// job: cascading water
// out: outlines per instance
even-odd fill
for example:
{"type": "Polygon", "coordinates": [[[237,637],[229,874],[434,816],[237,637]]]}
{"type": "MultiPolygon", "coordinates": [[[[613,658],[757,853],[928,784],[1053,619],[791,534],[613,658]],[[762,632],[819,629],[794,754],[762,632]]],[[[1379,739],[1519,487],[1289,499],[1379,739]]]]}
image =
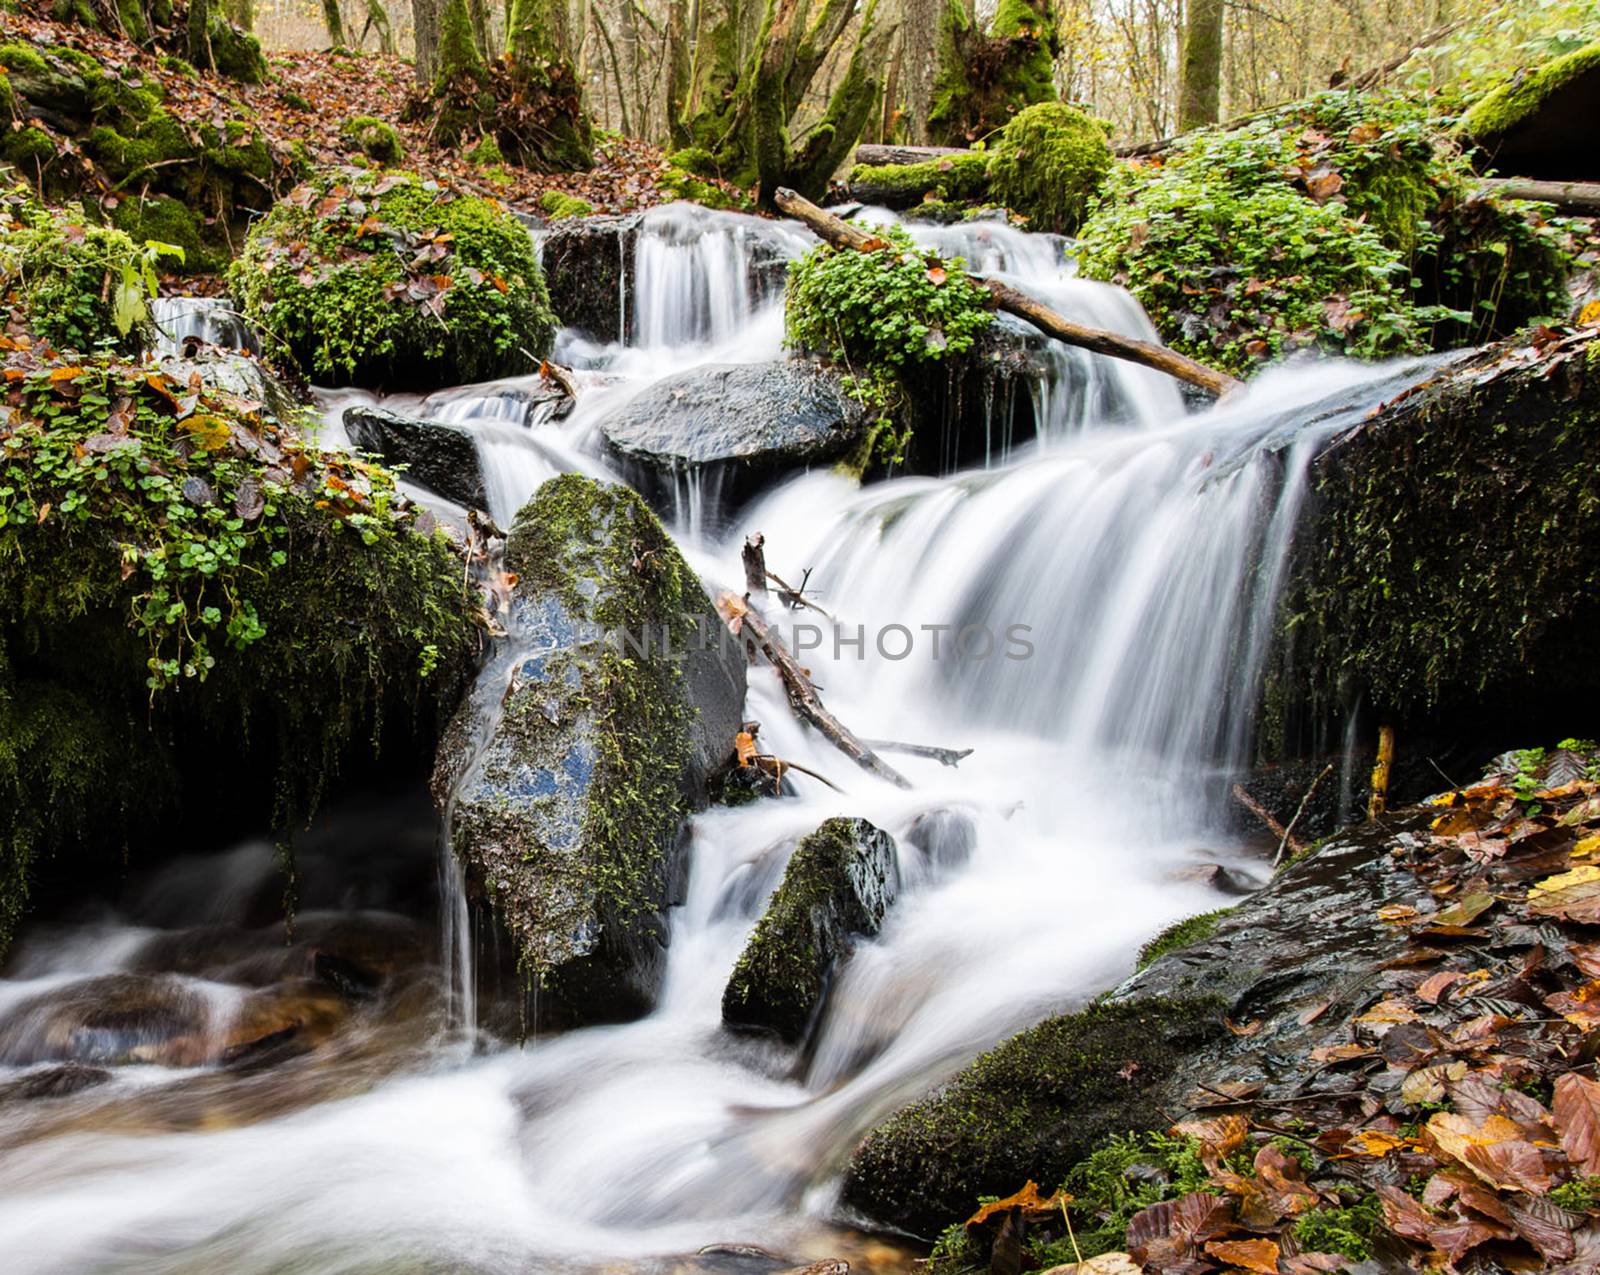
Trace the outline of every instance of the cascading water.
{"type": "MultiPolygon", "coordinates": [[[[1081,1001],[1127,974],[1136,946],[1172,918],[1217,906],[1210,892],[1177,871],[1202,860],[1260,873],[1214,821],[1207,799],[1247,746],[1249,705],[1311,454],[1417,371],[1326,365],[1276,371],[1224,406],[1186,418],[1173,391],[1137,372],[1084,358],[1075,385],[1097,385],[1093,419],[1066,403],[1050,406],[1040,441],[994,469],[859,488],[830,472],[802,476],[764,497],[722,538],[680,537],[692,562],[712,581],[739,581],[742,536],[760,529],[781,575],[811,567],[810,588],[839,626],[812,613],[779,616],[802,653],[835,712],[863,736],[973,748],[957,770],[896,757],[916,786],[905,792],[870,779],[795,721],[775,674],[754,668],[747,707],[769,751],[828,775],[845,793],[797,777],[798,798],[697,815],[688,898],[676,912],[662,1000],[646,1020],[464,1054],[436,1031],[426,1048],[384,1052],[375,1026],[331,1063],[304,1062],[295,1102],[229,1098],[248,1079],[205,1065],[175,1071],[119,1065],[105,1084],[54,1108],[0,1104],[0,1245],[13,1272],[615,1269],[718,1241],[754,1242],[801,1259],[842,1252],[871,1269],[874,1253],[827,1224],[841,1162],[863,1129],[1011,1031],[1081,1001]],[[796,840],[834,813],[865,816],[897,837],[905,888],[877,940],[858,949],[835,984],[806,1058],[721,1030],[721,989],[796,840]]],[[[609,403],[694,362],[775,357],[782,320],[775,299],[751,292],[752,256],[800,251],[806,240],[784,226],[676,209],[647,217],[636,256],[634,342],[602,346],[564,338],[584,395],[566,423],[518,420],[504,385],[472,387],[426,405],[471,428],[506,428],[507,451],[483,448],[500,518],[561,467],[604,472],[592,427],[609,403]]],[[[0,1040],[17,997],[135,968],[154,940],[203,920],[129,908],[62,937],[34,939],[0,991],[0,1040]]],[[[1148,336],[1126,297],[1067,277],[1058,249],[1003,228],[916,232],[1014,275],[1068,310],[1148,336]]],[[[480,685],[486,719],[517,649],[511,643],[480,685]]],[[[203,887],[220,883],[230,860],[211,856],[188,869],[203,887]]],[[[460,981],[471,950],[457,914],[449,945],[460,981]]],[[[327,395],[329,434],[356,395],[327,395]]]]}

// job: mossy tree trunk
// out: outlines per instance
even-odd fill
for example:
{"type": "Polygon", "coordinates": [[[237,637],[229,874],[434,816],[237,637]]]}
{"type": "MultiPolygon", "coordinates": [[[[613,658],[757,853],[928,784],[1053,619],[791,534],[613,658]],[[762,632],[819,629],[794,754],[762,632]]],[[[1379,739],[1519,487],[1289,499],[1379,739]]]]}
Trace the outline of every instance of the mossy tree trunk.
{"type": "Polygon", "coordinates": [[[322,7],[325,24],[331,45],[336,48],[346,47],[347,39],[339,0],[322,0],[322,7]]]}
{"type": "Polygon", "coordinates": [[[396,48],[389,16],[381,0],[366,0],[367,21],[363,31],[364,40],[367,30],[375,30],[378,38],[380,51],[387,54],[395,54],[396,48]]]}
{"type": "Polygon", "coordinates": [[[1054,82],[1054,61],[1060,45],[1051,0],[1001,0],[987,32],[980,31],[963,0],[947,0],[940,13],[937,46],[938,55],[926,139],[929,144],[966,146],[995,132],[1024,107],[1058,98],[1054,82]]]}
{"type": "Polygon", "coordinates": [[[591,123],[582,103],[582,91],[576,67],[566,0],[513,0],[506,47],[515,89],[521,100],[537,103],[538,116],[528,130],[515,130],[500,139],[502,148],[514,162],[531,167],[556,170],[588,169],[593,166],[591,123]]]}
{"type": "Polygon", "coordinates": [[[226,0],[224,8],[227,20],[242,31],[251,32],[254,28],[254,0],[226,0]]]}
{"type": "Polygon", "coordinates": [[[680,121],[678,133],[703,152],[701,163],[710,171],[743,186],[756,186],[761,202],[768,207],[779,186],[791,186],[812,199],[824,194],[828,179],[849,154],[878,102],[895,23],[879,23],[876,0],[869,0],[861,17],[848,63],[819,120],[797,148],[790,132],[805,98],[855,14],[851,0],[825,0],[814,10],[809,0],[767,0],[750,52],[743,60],[731,88],[727,87],[744,15],[730,4],[712,14],[716,24],[702,33],[701,52],[705,54],[692,79],[688,119],[680,121]]]}
{"type": "Polygon", "coordinates": [[[1217,123],[1220,117],[1220,91],[1223,45],[1223,0],[1187,0],[1182,54],[1178,120],[1179,131],[1185,131],[1217,123]]]}
{"type": "Polygon", "coordinates": [[[211,69],[213,62],[209,33],[209,26],[211,13],[210,0],[190,0],[188,11],[186,38],[187,61],[199,69],[211,69]]]}
{"type": "Polygon", "coordinates": [[[912,145],[929,145],[929,120],[936,83],[941,69],[941,50],[945,42],[945,14],[950,5],[949,0],[904,0],[904,17],[900,71],[901,95],[904,105],[903,134],[912,145]]]}

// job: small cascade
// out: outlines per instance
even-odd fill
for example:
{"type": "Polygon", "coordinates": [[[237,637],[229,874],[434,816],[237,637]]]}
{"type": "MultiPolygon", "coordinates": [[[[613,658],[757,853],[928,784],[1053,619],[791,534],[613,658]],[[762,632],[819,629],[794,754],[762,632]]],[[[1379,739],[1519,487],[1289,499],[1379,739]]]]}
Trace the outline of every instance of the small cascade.
{"type": "Polygon", "coordinates": [[[150,302],[151,321],[156,331],[155,350],[161,357],[181,354],[185,341],[195,340],[230,350],[245,350],[260,354],[259,338],[227,298],[178,297],[157,297],[150,302]]]}

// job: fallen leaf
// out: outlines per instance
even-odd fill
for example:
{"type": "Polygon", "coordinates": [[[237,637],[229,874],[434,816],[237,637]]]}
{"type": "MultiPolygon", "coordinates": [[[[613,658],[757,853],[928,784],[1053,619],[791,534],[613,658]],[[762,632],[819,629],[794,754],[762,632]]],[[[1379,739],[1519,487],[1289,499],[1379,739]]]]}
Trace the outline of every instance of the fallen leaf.
{"type": "Polygon", "coordinates": [[[1527,909],[1536,915],[1549,915],[1580,922],[1600,923],[1600,865],[1585,865],[1564,873],[1554,875],[1534,884],[1529,891],[1527,909]]]}
{"type": "Polygon", "coordinates": [[[1562,1146],[1571,1161],[1589,1175],[1600,1174],[1600,1084],[1570,1071],[1555,1079],[1552,1112],[1562,1146]]]}
{"type": "Polygon", "coordinates": [[[1205,1252],[1227,1264],[1264,1275],[1277,1275],[1280,1248],[1276,1243],[1265,1239],[1210,1241],[1205,1246],[1205,1252]]]}
{"type": "Polygon", "coordinates": [[[1431,1247],[1431,1235],[1437,1221],[1417,1201],[1403,1191],[1386,1184],[1380,1184],[1376,1189],[1386,1224],[1396,1235],[1431,1247]]]}
{"type": "Polygon", "coordinates": [[[1232,1209],[1228,1202],[1210,1194],[1197,1191],[1174,1201],[1162,1201],[1139,1212],[1129,1222],[1126,1237],[1129,1255],[1142,1265],[1160,1270],[1178,1266],[1193,1257],[1200,1244],[1220,1233],[1231,1221],[1232,1209]]]}
{"type": "Polygon", "coordinates": [[[1073,1198],[1057,1190],[1048,1197],[1041,1197],[1036,1183],[1030,1179],[1020,1190],[1011,1196],[982,1206],[965,1223],[966,1228],[980,1228],[997,1216],[1015,1211],[1029,1217],[1045,1214],[1054,1214],[1073,1198]]]}
{"type": "Polygon", "coordinates": [[[1492,1113],[1480,1125],[1455,1112],[1440,1112],[1433,1115],[1424,1127],[1424,1137],[1436,1154],[1460,1163],[1487,1183],[1502,1189],[1521,1190],[1540,1195],[1549,1189],[1550,1181],[1541,1153],[1525,1139],[1519,1126],[1503,1116],[1492,1113]]]}

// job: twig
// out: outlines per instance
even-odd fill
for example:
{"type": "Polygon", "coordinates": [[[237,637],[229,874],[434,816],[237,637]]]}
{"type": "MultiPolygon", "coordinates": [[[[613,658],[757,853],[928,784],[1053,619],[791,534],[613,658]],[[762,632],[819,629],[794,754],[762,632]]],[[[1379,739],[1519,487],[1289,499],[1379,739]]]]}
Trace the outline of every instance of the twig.
{"type": "Polygon", "coordinates": [[[1290,835],[1314,793],[1322,781],[1334,768],[1333,763],[1329,762],[1308,788],[1294,814],[1285,829],[1272,865],[1276,868],[1282,860],[1290,835]]]}
{"type": "Polygon", "coordinates": [[[936,760],[941,764],[953,768],[957,767],[960,761],[973,753],[974,749],[955,749],[893,741],[875,740],[862,740],[870,747],[882,752],[893,752],[936,760]]]}
{"type": "Polygon", "coordinates": [[[785,770],[794,770],[817,780],[836,792],[845,793],[843,789],[823,775],[798,763],[785,760],[769,754],[758,754],[753,760],[757,766],[780,783],[785,770]]]}
{"type": "Polygon", "coordinates": [[[780,586],[780,598],[784,603],[793,607],[802,606],[815,611],[836,624],[837,618],[806,597],[804,593],[810,573],[809,567],[798,589],[791,586],[774,572],[767,570],[765,574],[767,579],[780,586]]]}
{"type": "Polygon", "coordinates": [[[1303,853],[1304,845],[1289,836],[1288,830],[1268,811],[1245,790],[1241,784],[1235,783],[1232,788],[1232,797],[1253,814],[1274,834],[1286,840],[1296,854],[1303,853]]]}

